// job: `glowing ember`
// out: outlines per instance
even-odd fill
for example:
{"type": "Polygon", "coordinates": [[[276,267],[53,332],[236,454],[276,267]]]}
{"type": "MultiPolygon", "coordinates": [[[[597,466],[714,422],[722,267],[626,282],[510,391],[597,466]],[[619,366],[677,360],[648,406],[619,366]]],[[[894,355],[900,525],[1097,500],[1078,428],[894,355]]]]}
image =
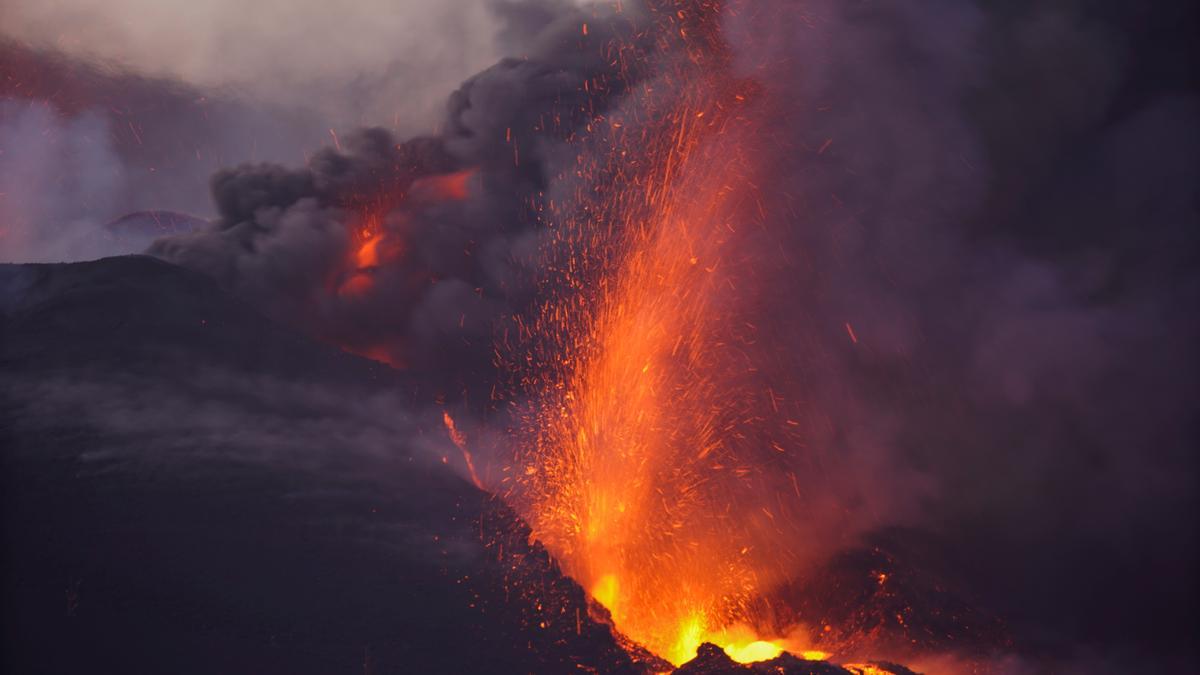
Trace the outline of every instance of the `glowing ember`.
{"type": "Polygon", "coordinates": [[[445,426],[452,441],[462,454],[470,476],[473,483],[477,488],[483,489],[483,485],[479,478],[475,468],[473,458],[467,447],[465,436],[458,430],[454,421],[448,412],[443,411],[443,421],[445,426]]]}
{"type": "Polygon", "coordinates": [[[537,345],[527,361],[546,368],[527,375],[527,383],[541,395],[526,417],[510,499],[524,508],[537,536],[610,613],[616,626],[628,636],[676,665],[690,660],[705,640],[722,646],[733,659],[746,662],[774,658],[784,649],[801,654],[803,643],[778,637],[781,628],[756,616],[755,603],[785,561],[776,514],[786,508],[766,477],[790,437],[783,419],[773,413],[774,397],[754,385],[758,367],[738,316],[740,272],[734,243],[756,225],[751,164],[746,157],[752,135],[746,107],[748,85],[725,75],[723,48],[716,34],[715,14],[697,18],[681,10],[663,17],[685,41],[690,62],[678,66],[669,102],[646,89],[641,122],[613,124],[605,143],[612,155],[580,159],[585,175],[597,185],[558,226],[551,267],[561,274],[546,285],[553,298],[528,325],[522,338],[537,345]]]}

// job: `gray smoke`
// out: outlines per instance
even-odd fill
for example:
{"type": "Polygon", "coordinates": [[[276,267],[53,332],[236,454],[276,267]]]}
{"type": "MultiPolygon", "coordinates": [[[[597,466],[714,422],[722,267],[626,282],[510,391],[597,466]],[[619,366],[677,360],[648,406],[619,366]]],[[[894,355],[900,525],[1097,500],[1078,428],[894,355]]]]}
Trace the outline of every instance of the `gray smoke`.
{"type": "Polygon", "coordinates": [[[203,91],[175,81],[149,78],[105,64],[79,61],[54,51],[38,50],[0,38],[0,180],[4,181],[0,209],[5,221],[0,259],[13,262],[66,261],[143,251],[149,239],[129,236],[129,227],[112,228],[110,224],[128,213],[152,209],[189,213],[204,218],[213,212],[205,186],[209,176],[223,166],[245,160],[303,161],[303,150],[328,137],[328,130],[308,111],[275,107],[224,92],[203,91]]]}
{"type": "Polygon", "coordinates": [[[466,81],[449,99],[442,134],[399,141],[381,127],[358,131],[315,153],[306,167],[293,169],[273,164],[246,165],[216,173],[210,184],[219,215],[211,230],[162,239],[149,249],[151,254],[205,272],[278,319],[300,326],[343,347],[421,372],[445,391],[484,398],[495,380],[491,337],[498,324],[530,301],[535,276],[530,269],[540,227],[536,214],[553,178],[575,154],[570,143],[589,120],[610,105],[633,80],[619,78],[607,47],[633,31],[628,19],[608,11],[550,3],[539,5],[504,5],[498,11],[509,27],[504,37],[520,41],[524,56],[504,60],[466,81]],[[361,242],[352,231],[364,211],[380,211],[385,237],[380,247],[396,246],[367,271],[346,269],[361,242]],[[433,180],[467,170],[465,198],[436,198],[433,180]]]}
{"type": "Polygon", "coordinates": [[[6,259],[23,262],[76,259],[135,252],[136,248],[124,250],[110,237],[106,237],[96,214],[112,213],[127,178],[125,169],[109,140],[105,120],[99,115],[87,113],[73,119],[65,118],[50,106],[0,99],[0,148],[4,149],[0,168],[0,237],[6,259]]]}

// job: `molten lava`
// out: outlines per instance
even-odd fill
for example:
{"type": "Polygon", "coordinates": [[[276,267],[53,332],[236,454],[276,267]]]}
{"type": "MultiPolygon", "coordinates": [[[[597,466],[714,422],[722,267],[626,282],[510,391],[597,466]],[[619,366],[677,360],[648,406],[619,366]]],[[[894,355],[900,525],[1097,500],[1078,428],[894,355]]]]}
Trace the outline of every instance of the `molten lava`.
{"type": "Polygon", "coordinates": [[[555,273],[542,290],[553,298],[523,328],[535,351],[524,361],[542,366],[526,374],[526,385],[539,393],[527,413],[508,499],[522,507],[538,538],[610,614],[614,625],[630,638],[677,665],[690,660],[704,641],[720,644],[733,659],[746,662],[772,658],[784,650],[803,654],[803,640],[787,637],[761,608],[764,592],[787,565],[787,530],[779,524],[789,506],[776,489],[777,457],[787,451],[790,423],[779,413],[774,394],[761,385],[743,278],[747,261],[739,253],[739,241],[760,229],[753,184],[751,86],[729,75],[714,5],[698,16],[690,4],[661,16],[671,35],[682,36],[689,59],[673,66],[665,94],[645,86],[632,119],[613,124],[580,163],[587,185],[573,211],[563,215],[547,253],[555,273]]]}
{"type": "Polygon", "coordinates": [[[443,411],[443,421],[450,439],[462,454],[471,479],[474,485],[478,488],[483,489],[483,485],[476,471],[472,455],[467,446],[465,435],[458,429],[454,420],[448,412],[443,411]]]}

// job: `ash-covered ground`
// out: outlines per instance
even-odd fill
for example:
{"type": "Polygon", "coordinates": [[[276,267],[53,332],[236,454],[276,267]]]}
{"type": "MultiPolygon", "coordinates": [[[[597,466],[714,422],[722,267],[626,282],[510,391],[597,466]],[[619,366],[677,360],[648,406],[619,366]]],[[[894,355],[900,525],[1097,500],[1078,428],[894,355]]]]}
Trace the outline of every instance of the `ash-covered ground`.
{"type": "MultiPolygon", "coordinates": [[[[529,529],[503,503],[473,486],[440,458],[447,445],[435,413],[418,414],[411,381],[391,368],[318,343],[271,322],[219,289],[210,279],[149,257],[134,256],[71,264],[0,266],[0,288],[4,289],[0,427],[3,431],[4,663],[7,672],[340,673],[461,673],[654,672],[670,665],[628,646],[540,546],[529,542],[529,529]]],[[[743,672],[722,654],[698,660],[687,672],[743,672]]],[[[838,566],[847,576],[873,585],[878,564],[838,566]]],[[[785,672],[843,673],[837,666],[798,662],[785,672]]],[[[815,598],[821,612],[857,598],[832,586],[833,602],[815,598]]]]}

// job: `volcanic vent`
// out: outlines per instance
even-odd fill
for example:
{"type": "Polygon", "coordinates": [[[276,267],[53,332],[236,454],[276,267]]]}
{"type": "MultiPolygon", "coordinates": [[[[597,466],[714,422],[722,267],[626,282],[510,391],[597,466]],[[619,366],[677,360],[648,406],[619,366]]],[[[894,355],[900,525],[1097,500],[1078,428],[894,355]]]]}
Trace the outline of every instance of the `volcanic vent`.
{"type": "MultiPolygon", "coordinates": [[[[1060,530],[1050,526],[1012,533],[1033,514],[1088,514],[1089,498],[1121,492],[1105,482],[1019,508],[986,488],[996,466],[1014,471],[1023,496],[1043,484],[1041,460],[1082,433],[1117,439],[1072,396],[1079,383],[1114,380],[1108,343],[1088,336],[1118,334],[1135,346],[1188,332],[1115,330],[1119,281],[1104,281],[1109,258],[1046,262],[1070,241],[1001,242],[988,228],[1013,215],[995,207],[1013,195],[990,195],[984,141],[1003,147],[1008,127],[989,137],[959,110],[972,90],[975,13],[933,2],[955,31],[922,20],[927,5],[655,0],[642,4],[501,3],[513,55],[468,80],[452,95],[436,134],[403,140],[380,128],[339,133],[301,169],[256,163],[219,171],[212,181],[217,219],[180,228],[151,247],[150,254],[205,274],[273,320],[376,362],[369,374],[399,388],[440,468],[459,471],[464,496],[484,490],[519,518],[482,519],[470,528],[503,580],[470,607],[510,618],[496,598],[521,597],[521,636],[540,633],[568,662],[577,643],[599,644],[608,665],[701,672],[777,668],[799,672],[840,672],[834,662],[990,657],[1011,645],[1005,628],[963,589],[985,590],[994,604],[1022,583],[1000,584],[1010,550],[1056,550],[1060,530]],[[779,22],[814,41],[782,48],[762,26],[779,22]],[[908,531],[930,502],[946,497],[940,521],[920,532],[908,531]],[[988,579],[960,584],[959,572],[982,562],[994,567],[988,579]],[[1061,406],[1073,409],[1070,424],[1037,413],[1061,406]],[[994,558],[946,543],[958,536],[994,558]],[[982,541],[997,531],[1008,538],[986,550],[982,541]]],[[[1099,451],[1053,467],[1072,482],[1113,458],[1099,451]]],[[[1172,373],[1160,364],[1136,379],[1144,394],[1172,373]]],[[[1022,187],[1023,165],[995,178],[1000,191],[1022,187]]],[[[1108,400],[1107,412],[1131,408],[1123,393],[1108,400]]],[[[877,662],[857,667],[864,672],[903,671],[877,662]]]]}
{"type": "MultiPolygon", "coordinates": [[[[795,588],[797,572],[819,563],[831,536],[854,536],[834,509],[839,495],[823,484],[832,470],[811,446],[811,427],[822,423],[786,358],[791,317],[776,314],[771,293],[794,263],[766,208],[772,146],[764,127],[775,103],[751,74],[739,73],[722,27],[741,7],[710,1],[679,0],[623,10],[594,7],[565,12],[544,27],[531,57],[503,62],[473,79],[452,97],[446,132],[400,143],[380,129],[339,137],[301,170],[261,164],[223,171],[212,182],[220,217],[212,228],[161,239],[151,253],[206,273],[273,316],[353,352],[407,371],[415,400],[438,407],[439,432],[448,436],[470,482],[499,495],[527,520],[536,539],[593,598],[592,618],[612,626],[637,661],[654,670],[690,662],[713,673],[733,662],[803,663],[868,656],[878,642],[825,622],[837,600],[805,604],[780,589],[795,588]]],[[[870,568],[866,579],[884,578],[888,572],[870,568]]]]}

